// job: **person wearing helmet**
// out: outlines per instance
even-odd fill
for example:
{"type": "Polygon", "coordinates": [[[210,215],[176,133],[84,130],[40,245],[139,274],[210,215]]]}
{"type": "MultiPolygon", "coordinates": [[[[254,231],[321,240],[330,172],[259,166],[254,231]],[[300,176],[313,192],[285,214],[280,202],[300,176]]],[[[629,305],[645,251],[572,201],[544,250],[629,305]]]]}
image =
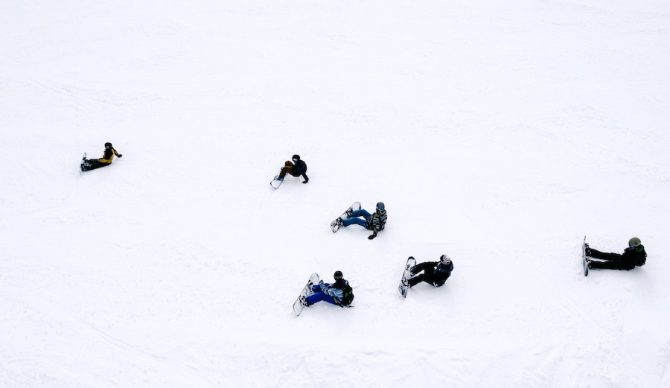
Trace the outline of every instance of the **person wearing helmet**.
{"type": "Polygon", "coordinates": [[[351,211],[346,214],[346,218],[339,217],[335,222],[346,227],[350,225],[355,224],[362,226],[369,230],[373,231],[373,234],[367,238],[371,240],[375,238],[378,232],[382,231],[385,227],[387,219],[387,213],[383,202],[378,202],[376,205],[376,209],[374,213],[370,214],[367,210],[363,209],[351,211]]]}
{"type": "Polygon", "coordinates": [[[613,253],[605,253],[589,247],[588,244],[585,244],[585,254],[587,257],[588,269],[595,269],[633,270],[636,266],[643,266],[646,262],[647,253],[639,238],[634,237],[629,240],[629,246],[624,250],[623,254],[613,253]]]}
{"type": "Polygon", "coordinates": [[[435,287],[439,287],[445,284],[446,281],[450,276],[454,268],[452,261],[449,256],[442,254],[439,261],[430,261],[417,264],[409,269],[412,276],[406,280],[407,282],[406,286],[410,287],[410,288],[422,282],[425,282],[435,287]]]}
{"type": "Polygon", "coordinates": [[[122,154],[118,153],[110,142],[106,142],[104,146],[105,146],[103,157],[98,159],[88,159],[84,158],[81,165],[81,170],[86,171],[91,170],[107,166],[111,164],[114,156],[121,158],[122,154]]]}
{"type": "Polygon", "coordinates": [[[283,181],[283,180],[287,173],[295,177],[300,177],[301,175],[304,179],[303,184],[308,183],[309,179],[307,175],[306,176],[307,167],[306,163],[302,160],[298,154],[292,156],[292,161],[286,161],[284,167],[282,167],[278,176],[278,180],[283,181]]]}
{"type": "Polygon", "coordinates": [[[319,284],[312,285],[312,290],[313,294],[305,297],[301,297],[301,303],[305,306],[309,306],[322,301],[341,306],[347,306],[353,301],[353,293],[352,289],[349,285],[348,281],[343,278],[343,273],[339,270],[334,273],[335,282],[331,284],[320,281],[319,284]]]}

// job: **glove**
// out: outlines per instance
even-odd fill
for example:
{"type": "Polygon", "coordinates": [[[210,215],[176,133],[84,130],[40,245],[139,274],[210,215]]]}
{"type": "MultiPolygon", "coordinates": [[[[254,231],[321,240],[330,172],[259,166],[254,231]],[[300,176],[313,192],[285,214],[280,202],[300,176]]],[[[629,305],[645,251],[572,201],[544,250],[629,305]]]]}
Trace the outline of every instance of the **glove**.
{"type": "Polygon", "coordinates": [[[122,156],[122,154],[118,154],[118,157],[121,158],[122,156]]]}
{"type": "Polygon", "coordinates": [[[369,240],[373,240],[377,235],[377,233],[374,233],[368,237],[369,240]]]}

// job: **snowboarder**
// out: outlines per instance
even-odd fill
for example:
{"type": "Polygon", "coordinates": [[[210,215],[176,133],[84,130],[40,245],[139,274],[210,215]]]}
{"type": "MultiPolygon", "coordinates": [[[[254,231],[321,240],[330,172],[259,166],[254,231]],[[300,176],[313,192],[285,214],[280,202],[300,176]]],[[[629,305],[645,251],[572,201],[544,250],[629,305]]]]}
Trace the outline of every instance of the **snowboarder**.
{"type": "Polygon", "coordinates": [[[341,225],[346,227],[350,225],[355,224],[362,226],[369,230],[373,231],[373,234],[367,238],[371,240],[375,238],[378,232],[384,230],[387,219],[387,213],[383,202],[378,202],[376,205],[376,210],[372,215],[366,209],[361,209],[348,211],[342,216],[335,220],[331,226],[334,231],[338,230],[341,225]]]}
{"type": "Polygon", "coordinates": [[[430,284],[435,287],[441,287],[450,276],[454,268],[452,260],[448,256],[443,254],[438,262],[432,261],[424,262],[413,266],[409,270],[411,277],[407,279],[403,278],[403,286],[411,288],[421,282],[425,282],[430,284]],[[423,273],[418,273],[423,271],[423,273]]]}
{"type": "Polygon", "coordinates": [[[104,146],[105,146],[103,157],[98,159],[88,159],[84,156],[82,160],[81,167],[81,171],[87,171],[107,166],[111,164],[114,156],[121,158],[122,154],[118,153],[117,151],[110,142],[106,142],[104,146]]]}
{"type": "Polygon", "coordinates": [[[304,179],[303,184],[308,183],[309,179],[307,175],[306,176],[307,167],[306,163],[302,160],[298,154],[292,156],[292,161],[286,161],[284,167],[282,167],[279,174],[276,179],[283,182],[285,176],[287,173],[295,177],[302,176],[304,179]]]}
{"type": "Polygon", "coordinates": [[[331,284],[329,283],[325,283],[321,280],[316,284],[312,285],[311,289],[313,293],[312,295],[300,297],[301,303],[305,306],[310,306],[316,303],[323,301],[343,307],[349,306],[353,300],[354,296],[352,288],[349,285],[348,281],[343,278],[343,273],[339,270],[334,273],[335,282],[331,284]]]}
{"type": "Polygon", "coordinates": [[[606,253],[590,248],[588,244],[585,244],[585,253],[588,259],[588,269],[595,269],[633,270],[636,266],[643,266],[646,262],[647,253],[639,238],[634,237],[629,240],[629,247],[625,249],[623,254],[613,253],[606,253]],[[599,260],[590,260],[592,258],[599,260]]]}

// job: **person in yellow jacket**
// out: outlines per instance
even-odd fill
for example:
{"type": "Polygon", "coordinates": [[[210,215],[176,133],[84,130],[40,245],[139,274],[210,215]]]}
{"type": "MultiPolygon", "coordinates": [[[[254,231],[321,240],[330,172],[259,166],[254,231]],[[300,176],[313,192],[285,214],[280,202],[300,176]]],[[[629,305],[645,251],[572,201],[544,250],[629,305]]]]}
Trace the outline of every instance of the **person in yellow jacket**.
{"type": "Polygon", "coordinates": [[[122,154],[118,153],[117,151],[110,142],[106,142],[103,157],[98,159],[88,159],[84,156],[81,166],[81,171],[87,171],[107,166],[111,164],[114,156],[121,158],[122,154]]]}

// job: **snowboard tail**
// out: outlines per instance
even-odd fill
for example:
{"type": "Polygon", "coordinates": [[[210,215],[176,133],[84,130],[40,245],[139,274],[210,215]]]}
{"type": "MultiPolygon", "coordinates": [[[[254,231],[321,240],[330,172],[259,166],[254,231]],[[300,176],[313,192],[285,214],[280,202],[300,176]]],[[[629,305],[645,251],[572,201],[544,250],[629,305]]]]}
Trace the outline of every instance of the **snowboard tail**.
{"type": "Polygon", "coordinates": [[[411,268],[416,265],[416,260],[414,257],[410,256],[407,260],[400,283],[398,287],[398,291],[403,298],[406,298],[409,287],[408,281],[411,276],[411,268]]]}
{"type": "Polygon", "coordinates": [[[281,179],[280,180],[279,175],[276,175],[270,183],[270,186],[275,190],[279,188],[283,182],[283,179],[281,179]]]}
{"type": "Polygon", "coordinates": [[[342,225],[342,220],[349,217],[352,213],[353,211],[357,211],[361,209],[361,205],[360,202],[354,202],[351,206],[344,211],[341,216],[335,219],[330,225],[332,232],[335,233],[339,230],[342,225]]]}
{"type": "Polygon", "coordinates": [[[80,174],[84,172],[85,171],[87,171],[86,167],[87,165],[86,160],[87,162],[87,153],[85,152],[82,157],[82,160],[80,164],[80,174]]]}
{"type": "Polygon", "coordinates": [[[293,305],[293,310],[295,315],[299,316],[305,306],[303,303],[304,298],[308,296],[313,294],[312,285],[320,283],[320,278],[317,273],[313,273],[303,288],[295,301],[293,305]]]}
{"type": "Polygon", "coordinates": [[[586,255],[586,236],[584,236],[584,238],[582,246],[582,256],[583,272],[585,277],[588,276],[589,272],[589,268],[588,263],[589,261],[586,255]]]}

